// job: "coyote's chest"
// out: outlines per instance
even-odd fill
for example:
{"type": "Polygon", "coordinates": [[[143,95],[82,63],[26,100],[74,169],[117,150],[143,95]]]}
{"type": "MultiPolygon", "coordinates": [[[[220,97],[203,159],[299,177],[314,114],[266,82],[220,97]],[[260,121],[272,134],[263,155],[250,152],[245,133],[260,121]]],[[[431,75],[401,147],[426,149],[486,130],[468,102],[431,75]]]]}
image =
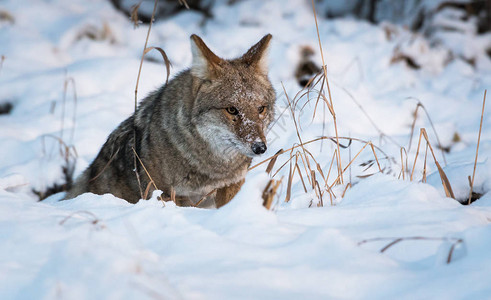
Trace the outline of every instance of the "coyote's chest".
{"type": "Polygon", "coordinates": [[[176,189],[176,194],[183,196],[203,196],[208,194],[212,192],[217,189],[234,184],[244,179],[248,169],[248,164],[245,164],[244,166],[233,172],[225,174],[209,174],[209,176],[205,176],[201,174],[189,174],[176,189]]]}

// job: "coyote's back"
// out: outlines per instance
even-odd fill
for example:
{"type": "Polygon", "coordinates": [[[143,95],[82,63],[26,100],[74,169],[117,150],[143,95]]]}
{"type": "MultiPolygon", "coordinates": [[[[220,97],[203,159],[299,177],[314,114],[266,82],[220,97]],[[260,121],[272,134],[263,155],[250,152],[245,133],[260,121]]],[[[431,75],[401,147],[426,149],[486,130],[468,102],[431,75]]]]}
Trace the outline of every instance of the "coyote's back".
{"type": "Polygon", "coordinates": [[[133,203],[152,194],[153,188],[147,173],[151,176],[155,184],[167,197],[175,191],[177,205],[193,205],[207,195],[208,202],[214,200],[217,207],[225,204],[239,191],[252,158],[266,151],[265,131],[273,119],[274,113],[275,92],[267,76],[266,53],[272,36],[268,34],[238,59],[224,60],[215,55],[197,35],[191,35],[193,60],[192,67],[178,75],[166,85],[155,91],[143,100],[134,114],[120,124],[110,135],[94,161],[76,181],[66,198],[72,198],[85,192],[100,194],[111,193],[133,203]]]}

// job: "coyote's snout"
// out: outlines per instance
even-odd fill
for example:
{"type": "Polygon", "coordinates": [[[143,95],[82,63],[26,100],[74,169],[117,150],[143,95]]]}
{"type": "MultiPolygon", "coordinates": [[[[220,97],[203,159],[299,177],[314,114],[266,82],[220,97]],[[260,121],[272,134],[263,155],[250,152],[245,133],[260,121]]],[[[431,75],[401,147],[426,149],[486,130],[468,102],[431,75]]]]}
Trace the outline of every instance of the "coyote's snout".
{"type": "Polygon", "coordinates": [[[226,204],[239,191],[252,158],[265,152],[267,148],[265,133],[274,116],[275,92],[268,78],[267,51],[271,38],[269,33],[239,58],[230,60],[223,59],[214,54],[197,35],[191,35],[192,66],[143,100],[135,113],[123,122],[111,134],[92,164],[76,181],[74,187],[67,193],[67,199],[85,192],[92,192],[97,194],[110,193],[134,203],[150,195],[153,187],[141,164],[134,165],[134,148],[157,187],[167,196],[174,190],[178,205],[193,205],[207,195],[210,205],[214,199],[217,207],[226,204]]]}

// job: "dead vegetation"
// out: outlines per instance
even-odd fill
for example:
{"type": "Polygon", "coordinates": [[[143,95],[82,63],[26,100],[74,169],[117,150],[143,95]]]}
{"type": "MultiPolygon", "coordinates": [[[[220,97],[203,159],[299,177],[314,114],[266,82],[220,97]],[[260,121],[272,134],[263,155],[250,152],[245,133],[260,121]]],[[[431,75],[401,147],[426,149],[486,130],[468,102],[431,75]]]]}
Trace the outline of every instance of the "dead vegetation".
{"type": "MultiPolygon", "coordinates": [[[[319,49],[321,54],[323,66],[320,71],[306,82],[301,82],[303,88],[292,98],[288,95],[284,86],[282,87],[292,121],[299,141],[286,150],[281,149],[274,155],[250,167],[251,170],[267,162],[266,172],[270,175],[271,179],[264,191],[263,196],[265,206],[269,209],[271,205],[271,184],[282,182],[283,177],[279,180],[274,179],[279,175],[287,177],[284,198],[280,198],[280,194],[276,196],[276,201],[290,202],[292,195],[292,187],[296,177],[302,190],[312,198],[310,206],[324,206],[326,202],[333,206],[335,198],[343,198],[347,190],[352,186],[351,177],[349,182],[345,184],[343,174],[348,171],[365,149],[369,149],[373,155],[372,159],[360,162],[358,166],[365,167],[364,172],[376,165],[376,171],[356,177],[363,179],[378,173],[391,174],[393,164],[398,164],[394,158],[387,155],[371,142],[349,137],[339,137],[337,128],[335,111],[330,91],[329,82],[324,61],[319,32],[318,31],[319,49]],[[315,101],[312,121],[322,105],[329,112],[334,129],[334,136],[322,136],[318,138],[306,141],[302,136],[300,117],[296,115],[311,101],[315,101]],[[322,154],[323,158],[316,157],[306,146],[323,140],[329,140],[337,144],[331,155],[322,154]],[[341,157],[342,149],[350,148],[353,141],[362,143],[361,149],[349,161],[343,169],[341,157]],[[328,166],[322,166],[318,161],[325,161],[325,157],[332,157],[328,166]],[[382,159],[387,163],[382,167],[378,158],[377,152],[383,155],[382,159]],[[348,146],[343,146],[339,141],[343,139],[349,140],[348,146]],[[278,159],[284,155],[281,165],[275,169],[278,159]],[[288,166],[286,173],[280,171],[288,166]]],[[[428,148],[441,180],[443,189],[447,197],[455,199],[451,184],[438,160],[425,127],[420,129],[418,144],[412,165],[409,164],[413,137],[419,110],[423,110],[432,130],[445,165],[447,164],[445,152],[450,152],[451,146],[443,146],[429,114],[424,105],[418,100],[413,116],[407,149],[400,145],[400,171],[397,178],[411,181],[416,180],[415,171],[421,149],[422,139],[425,144],[424,163],[420,181],[426,182],[428,168],[427,164],[428,148]]],[[[358,102],[350,95],[352,99],[369,120],[381,137],[387,137],[392,144],[399,145],[395,141],[383,133],[358,102]]],[[[472,191],[475,169],[472,178],[469,175],[469,203],[480,195],[472,191]]],[[[475,164],[477,163],[477,154],[482,126],[482,120],[484,109],[485,95],[483,105],[475,164]]],[[[297,76],[304,62],[302,59],[295,75],[299,81],[305,78],[297,76]]],[[[459,133],[454,133],[453,140],[455,144],[460,141],[459,133]]],[[[317,24],[314,1],[312,5],[316,24],[317,24]]],[[[309,52],[308,57],[313,54],[309,52]]]]}
{"type": "MultiPolygon", "coordinates": [[[[166,82],[167,84],[170,74],[170,68],[171,64],[165,52],[162,48],[158,47],[148,47],[148,42],[153,23],[157,9],[158,0],[155,0],[154,3],[153,12],[150,20],[146,38],[141,58],[136,82],[134,96],[134,112],[136,113],[138,102],[138,90],[139,82],[142,70],[144,58],[147,53],[154,49],[158,51],[161,54],[165,64],[166,70],[166,82]]],[[[145,168],[144,163],[140,159],[137,152],[135,151],[137,138],[136,126],[134,126],[135,130],[133,131],[135,136],[134,141],[133,149],[134,153],[134,166],[135,176],[137,180],[140,189],[141,199],[147,199],[150,184],[151,182],[155,189],[158,189],[155,184],[152,178],[145,168]],[[143,167],[145,172],[149,178],[150,182],[148,186],[146,187],[145,192],[142,189],[141,182],[139,174],[139,167],[143,167]]],[[[139,5],[133,7],[133,11],[130,15],[138,16],[139,5]]],[[[175,193],[172,189],[171,194],[171,200],[175,201],[175,193]]],[[[133,21],[136,27],[138,23],[138,19],[135,17],[133,21]]],[[[165,204],[164,199],[159,196],[159,198],[164,206],[165,204]]]]}
{"type": "Polygon", "coordinates": [[[102,22],[102,26],[98,26],[90,24],[86,26],[81,30],[80,30],[75,38],[75,41],[79,41],[86,38],[95,41],[107,41],[112,44],[116,43],[116,38],[109,25],[107,22],[102,22]]]}
{"type": "Polygon", "coordinates": [[[477,144],[476,149],[476,153],[472,177],[468,176],[470,188],[469,194],[469,198],[467,204],[471,204],[474,201],[478,199],[482,195],[473,192],[473,188],[477,163],[478,155],[479,148],[481,135],[483,120],[485,106],[487,90],[485,90],[483,98],[483,102],[481,115],[479,131],[477,144]]]}
{"type": "Polygon", "coordinates": [[[413,237],[396,237],[398,238],[393,237],[375,238],[363,240],[358,243],[359,246],[368,243],[383,241],[390,242],[380,249],[380,253],[383,253],[395,245],[401,242],[408,241],[423,241],[427,242],[432,241],[446,242],[450,242],[451,244],[447,257],[446,262],[448,264],[452,262],[453,255],[457,247],[464,244],[464,240],[460,238],[456,238],[450,237],[449,238],[443,237],[426,237],[417,236],[413,237]]]}
{"type": "MultiPolygon", "coordinates": [[[[48,160],[53,159],[54,155],[48,149],[46,140],[54,140],[57,145],[58,143],[58,155],[62,158],[63,162],[61,166],[63,177],[60,182],[56,183],[56,182],[49,186],[39,190],[33,189],[32,191],[38,196],[40,201],[54,194],[69,190],[73,184],[73,176],[78,155],[75,145],[73,143],[76,124],[77,104],[77,96],[75,80],[71,77],[66,77],[63,86],[63,95],[61,105],[60,132],[59,136],[51,135],[45,135],[42,140],[43,150],[43,157],[48,160]],[[65,136],[65,122],[66,116],[67,96],[70,85],[72,88],[72,114],[71,119],[72,125],[68,135],[69,136],[65,136]]],[[[51,113],[54,114],[56,107],[56,102],[53,102],[51,113]]]]}

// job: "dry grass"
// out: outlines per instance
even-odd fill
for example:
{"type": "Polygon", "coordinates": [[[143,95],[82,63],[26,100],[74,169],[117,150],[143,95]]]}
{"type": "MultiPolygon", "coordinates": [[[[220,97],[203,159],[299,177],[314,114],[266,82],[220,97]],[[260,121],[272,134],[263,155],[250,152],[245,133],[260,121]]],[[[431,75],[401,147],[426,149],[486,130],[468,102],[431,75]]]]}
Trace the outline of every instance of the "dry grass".
{"type": "MultiPolygon", "coordinates": [[[[150,18],[149,26],[146,37],[144,46],[141,57],[137,78],[135,87],[134,98],[134,112],[136,113],[138,102],[138,89],[144,58],[147,53],[153,49],[158,50],[161,54],[164,60],[166,68],[167,74],[166,81],[167,83],[170,73],[170,62],[164,50],[158,47],[148,47],[148,42],[157,7],[158,1],[159,0],[155,0],[151,20],[150,18]]],[[[135,150],[137,137],[136,136],[136,128],[134,131],[134,141],[133,150],[135,154],[133,163],[134,163],[135,176],[137,180],[141,196],[144,200],[144,193],[141,186],[141,181],[137,161],[137,154],[135,150]]],[[[132,16],[136,16],[136,20],[133,19],[134,24],[138,24],[137,12],[138,12],[139,5],[134,7],[132,12],[132,16]]],[[[150,179],[152,181],[148,173],[147,171],[147,175],[150,179]]]]}
{"type": "Polygon", "coordinates": [[[279,180],[270,179],[270,180],[264,190],[262,196],[263,201],[263,205],[266,209],[270,210],[273,202],[277,193],[279,187],[281,183],[283,178],[279,180]]]}
{"type": "MultiPolygon", "coordinates": [[[[317,32],[323,67],[321,72],[309,80],[307,84],[292,98],[288,95],[283,85],[283,91],[288,105],[287,109],[290,113],[293,124],[296,131],[298,142],[287,149],[281,149],[274,155],[250,167],[252,169],[269,162],[265,171],[273,178],[278,175],[283,168],[289,164],[288,177],[284,202],[291,201],[294,178],[300,179],[304,192],[314,195],[318,198],[318,203],[322,203],[327,192],[331,199],[336,196],[332,189],[335,185],[343,184],[343,175],[359,157],[369,144],[374,158],[369,162],[362,162],[362,166],[372,167],[376,161],[378,172],[384,173],[385,169],[381,165],[377,156],[377,152],[383,153],[388,162],[396,161],[387,155],[370,141],[363,141],[362,147],[343,169],[340,154],[343,147],[348,149],[352,141],[362,141],[355,138],[349,138],[340,137],[337,132],[336,117],[333,105],[324,59],[322,55],[322,46],[318,30],[317,32]],[[331,116],[335,135],[331,137],[323,136],[307,141],[302,136],[302,123],[296,113],[298,109],[301,113],[308,103],[316,98],[312,121],[318,111],[320,103],[324,103],[331,116]],[[332,154],[329,169],[324,171],[316,158],[305,146],[318,141],[322,142],[329,139],[336,143],[336,148],[332,154]],[[290,153],[280,168],[275,168],[278,158],[286,153],[290,153]],[[336,160],[337,174],[334,179],[330,178],[335,159],[336,160]],[[350,144],[344,147],[340,142],[343,138],[349,140],[350,144]],[[327,87],[327,97],[323,88],[327,87]],[[307,100],[300,104],[301,99],[307,100]],[[311,97],[313,93],[316,97],[311,97]]],[[[423,111],[432,129],[438,147],[441,151],[441,157],[446,165],[445,149],[441,142],[432,120],[424,105],[419,100],[413,114],[413,118],[407,150],[400,146],[400,167],[399,178],[414,180],[414,173],[419,154],[422,139],[426,141],[422,181],[426,183],[427,173],[427,157],[429,148],[435,166],[439,173],[446,196],[451,198],[455,198],[451,185],[437,158],[425,128],[421,128],[413,165],[409,166],[409,155],[419,110],[423,111]]],[[[351,94],[344,90],[362,111],[382,137],[386,138],[394,144],[399,145],[396,141],[383,133],[373,120],[351,94]]],[[[342,198],[351,184],[351,179],[350,184],[345,186],[342,193],[342,198]]],[[[374,174],[358,176],[360,178],[365,178],[374,174]]],[[[315,7],[313,2],[314,19],[315,17],[315,7]]],[[[474,180],[470,179],[470,186],[474,180]]],[[[387,173],[391,173],[390,168],[387,173]]]]}
{"type": "MultiPolygon", "coordinates": [[[[341,160],[338,130],[336,116],[334,109],[327,73],[327,69],[324,58],[323,54],[322,45],[320,37],[317,19],[314,0],[312,0],[312,5],[317,34],[319,46],[322,62],[323,77],[324,77],[327,88],[329,99],[329,104],[326,100],[325,102],[329,109],[331,113],[333,120],[335,131],[336,140],[337,146],[337,164],[339,176],[341,180],[341,185],[343,182],[343,175],[342,164],[341,160]]],[[[323,95],[323,93],[319,93],[319,95],[323,95]]],[[[325,99],[325,97],[322,98],[325,99]]],[[[322,87],[323,89],[323,84],[322,87]]]]}
{"type": "Polygon", "coordinates": [[[452,244],[450,248],[448,253],[446,262],[447,264],[451,263],[454,251],[457,246],[464,243],[464,240],[459,238],[435,237],[423,237],[418,236],[414,237],[405,237],[393,238],[389,237],[375,238],[363,240],[358,243],[359,246],[366,243],[384,241],[391,241],[381,249],[380,252],[383,253],[393,246],[401,242],[406,241],[413,241],[417,240],[424,241],[432,241],[451,242],[452,244]]]}
{"type": "Polygon", "coordinates": [[[477,146],[476,149],[476,153],[473,170],[472,178],[470,181],[470,187],[468,203],[469,205],[471,202],[473,191],[473,187],[475,175],[476,168],[477,164],[478,154],[480,142],[482,128],[485,105],[487,90],[485,90],[484,93],[482,109],[480,123],[478,138],[477,146]]]}
{"type": "Polygon", "coordinates": [[[413,114],[414,118],[411,126],[411,130],[407,152],[409,152],[411,148],[412,144],[413,134],[414,134],[415,126],[418,116],[418,112],[419,108],[423,109],[424,112],[429,122],[435,136],[437,143],[438,147],[441,151],[441,154],[445,165],[447,164],[446,159],[444,152],[444,148],[441,143],[439,137],[439,136],[435,128],[432,120],[428,112],[423,104],[418,100],[414,98],[407,98],[409,99],[413,99],[418,101],[417,105],[413,114]]]}
{"type": "MultiPolygon", "coordinates": [[[[438,170],[442,183],[446,196],[455,199],[455,197],[452,190],[451,185],[445,173],[441,167],[435,155],[427,134],[425,129],[421,127],[417,150],[412,170],[410,179],[413,180],[413,177],[415,169],[416,163],[420,148],[422,138],[423,136],[426,141],[427,145],[428,146],[430,150],[436,166],[438,170]]],[[[426,158],[425,160],[425,166],[426,166],[426,158]]],[[[426,175],[424,175],[424,178],[426,178],[426,175]]],[[[425,167],[425,171],[426,171],[426,167],[425,167]]]]}
{"type": "Polygon", "coordinates": [[[71,219],[75,218],[79,218],[90,221],[91,224],[94,225],[97,230],[100,230],[106,228],[106,227],[97,216],[93,213],[89,211],[82,210],[80,211],[76,211],[70,214],[63,219],[59,222],[59,225],[63,226],[65,224],[71,219]]]}
{"type": "MultiPolygon", "coordinates": [[[[135,156],[138,160],[145,172],[148,177],[149,177],[150,181],[146,188],[145,193],[142,198],[143,199],[147,199],[150,183],[154,188],[156,190],[160,190],[156,185],[154,181],[141,160],[139,156],[133,147],[132,148],[132,152],[133,151],[135,156]]],[[[175,192],[173,188],[171,191],[171,198],[175,203],[175,192]]],[[[165,202],[161,196],[158,196],[159,199],[163,204],[165,207],[165,202]]]]}
{"type": "MultiPolygon", "coordinates": [[[[62,166],[63,182],[62,184],[54,184],[41,190],[32,190],[38,196],[40,201],[58,192],[66,191],[72,187],[73,183],[73,175],[78,155],[76,148],[73,143],[76,124],[77,102],[77,96],[75,80],[71,77],[65,76],[61,108],[60,127],[60,132],[59,136],[51,135],[52,134],[43,135],[41,141],[43,157],[51,158],[53,148],[48,152],[46,144],[46,138],[54,139],[58,145],[58,154],[63,158],[64,162],[62,166]],[[66,115],[68,90],[70,86],[72,87],[73,111],[71,118],[72,120],[72,127],[67,138],[65,135],[65,123],[66,115]]],[[[53,105],[51,113],[54,113],[55,105],[53,105]]]]}

